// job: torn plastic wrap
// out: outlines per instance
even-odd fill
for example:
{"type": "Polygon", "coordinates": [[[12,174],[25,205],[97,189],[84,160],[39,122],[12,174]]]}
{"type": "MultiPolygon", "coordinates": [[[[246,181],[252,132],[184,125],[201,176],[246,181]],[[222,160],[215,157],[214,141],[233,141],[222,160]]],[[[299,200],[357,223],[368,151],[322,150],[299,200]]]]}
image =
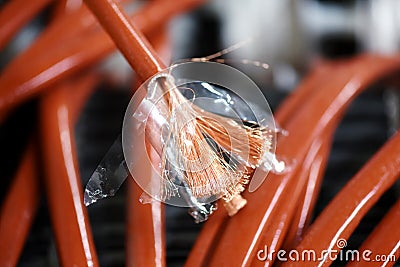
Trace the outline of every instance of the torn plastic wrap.
{"type": "MultiPolygon", "coordinates": [[[[135,180],[148,196],[157,201],[162,201],[175,206],[190,207],[190,214],[198,221],[204,221],[216,208],[215,201],[222,197],[225,203],[233,203],[248,184],[253,192],[262,182],[269,171],[282,172],[285,168],[285,164],[275,158],[276,127],[268,104],[261,92],[249,78],[237,70],[222,64],[206,62],[188,62],[175,65],[156,75],[143,84],[131,100],[125,115],[121,141],[116,141],[90,179],[85,191],[85,204],[89,205],[104,197],[112,196],[130,172],[135,180]],[[149,147],[156,152],[151,157],[149,147]],[[149,171],[156,174],[149,176],[149,171]]],[[[142,202],[150,201],[143,197],[142,202]]]]}
{"type": "Polygon", "coordinates": [[[84,194],[84,204],[87,206],[96,202],[97,200],[115,195],[115,193],[120,187],[127,177],[129,171],[127,167],[123,156],[122,149],[121,137],[120,135],[111,147],[106,155],[94,172],[86,186],[84,194]]]}

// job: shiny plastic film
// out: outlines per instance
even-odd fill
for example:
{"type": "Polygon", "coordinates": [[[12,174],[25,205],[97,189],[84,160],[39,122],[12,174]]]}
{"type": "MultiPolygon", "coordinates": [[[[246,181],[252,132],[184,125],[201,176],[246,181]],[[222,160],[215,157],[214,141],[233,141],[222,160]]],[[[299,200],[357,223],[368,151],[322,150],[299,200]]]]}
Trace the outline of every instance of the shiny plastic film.
{"type": "Polygon", "coordinates": [[[238,70],[223,64],[212,62],[187,62],[174,65],[154,76],[140,86],[130,102],[125,114],[122,132],[122,142],[116,142],[90,179],[85,191],[85,204],[88,205],[100,199],[114,194],[126,177],[128,171],[145,193],[142,202],[159,201],[172,205],[190,208],[190,213],[197,222],[204,221],[217,208],[216,201],[220,198],[229,215],[235,215],[247,202],[240,194],[248,187],[250,191],[256,190],[265,179],[269,171],[280,173],[285,170],[285,163],[277,159],[275,155],[276,133],[283,131],[276,127],[269,105],[261,91],[250,78],[238,70]]]}

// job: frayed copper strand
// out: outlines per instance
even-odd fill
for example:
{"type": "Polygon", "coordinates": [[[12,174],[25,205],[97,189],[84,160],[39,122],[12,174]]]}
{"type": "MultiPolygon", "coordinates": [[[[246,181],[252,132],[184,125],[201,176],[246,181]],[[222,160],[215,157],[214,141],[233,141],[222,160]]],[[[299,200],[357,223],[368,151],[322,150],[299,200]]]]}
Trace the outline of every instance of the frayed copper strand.
{"type": "Polygon", "coordinates": [[[190,103],[169,80],[164,77],[159,77],[158,82],[164,92],[164,99],[169,111],[175,118],[169,118],[170,126],[167,142],[171,142],[181,150],[174,153],[174,163],[179,165],[178,167],[168,161],[167,148],[162,149],[162,171],[163,181],[161,191],[164,198],[176,195],[176,187],[170,177],[170,167],[174,168],[174,173],[188,185],[194,197],[199,198],[206,198],[214,196],[222,197],[224,204],[229,214],[234,215],[247,203],[240,195],[244,190],[254,169],[258,167],[263,154],[271,151],[273,139],[273,133],[271,129],[254,124],[244,125],[236,120],[218,115],[204,110],[190,103]],[[204,139],[209,138],[216,143],[216,148],[204,139]],[[226,158],[226,155],[240,155],[232,160],[226,158]],[[181,112],[176,115],[176,108],[181,112]],[[244,158],[239,157],[244,154],[244,158]]]}

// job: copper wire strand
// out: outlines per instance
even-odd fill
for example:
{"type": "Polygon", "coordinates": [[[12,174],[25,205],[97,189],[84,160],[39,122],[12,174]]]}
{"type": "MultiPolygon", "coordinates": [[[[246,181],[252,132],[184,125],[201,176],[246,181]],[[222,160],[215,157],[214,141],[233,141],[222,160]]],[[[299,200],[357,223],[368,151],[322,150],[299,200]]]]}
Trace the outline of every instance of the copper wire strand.
{"type": "Polygon", "coordinates": [[[260,61],[247,59],[225,59],[219,58],[222,56],[228,54],[245,46],[253,42],[253,38],[249,38],[247,39],[232,45],[222,50],[208,56],[203,57],[199,58],[192,58],[191,61],[196,62],[208,62],[212,61],[225,64],[228,63],[238,63],[246,65],[251,65],[256,67],[260,67],[264,69],[269,69],[269,64],[260,61]]]}
{"type": "MultiPolygon", "coordinates": [[[[198,117],[196,112],[189,109],[183,112],[184,116],[175,120],[175,124],[171,124],[171,139],[177,146],[179,154],[177,160],[182,164],[184,171],[174,168],[180,177],[186,180],[195,197],[200,197],[213,195],[222,196],[228,201],[243,191],[248,176],[236,171],[234,167],[227,163],[223,157],[219,155],[207,144],[203,144],[203,130],[210,127],[208,136],[214,140],[229,140],[229,135],[224,136],[223,131],[216,131],[206,123],[201,127],[197,119],[193,121],[184,119],[189,116],[198,117]],[[181,119],[186,123],[185,127],[179,127],[179,123],[182,123],[181,119]],[[209,160],[206,165],[204,160],[209,160]]],[[[100,23],[110,35],[129,63],[141,79],[145,80],[160,72],[165,67],[160,60],[152,47],[134,24],[130,22],[121,6],[113,0],[85,0],[85,2],[98,19],[100,23]]],[[[168,79],[162,78],[161,86],[166,94],[162,95],[170,112],[174,110],[184,102],[185,98],[168,79]]],[[[167,186],[159,191],[165,196],[172,194],[168,190],[172,185],[168,179],[164,179],[167,186]]],[[[250,144],[256,141],[254,133],[258,131],[249,131],[253,133],[247,136],[250,144]]],[[[252,149],[259,153],[251,156],[251,158],[261,158],[260,149],[252,149]]],[[[166,166],[165,160],[168,156],[163,154],[162,168],[166,166]]],[[[159,132],[159,128],[154,131],[146,131],[147,135],[152,133],[159,132]]],[[[241,203],[237,207],[243,206],[244,201],[238,201],[241,203]]],[[[228,120],[222,117],[216,121],[228,120]]],[[[224,53],[233,47],[216,54],[224,53]]],[[[167,173],[162,169],[162,175],[167,173]]],[[[150,136],[150,140],[154,140],[154,137],[150,136]]],[[[230,214],[236,213],[231,211],[230,214]]]]}
{"type": "MultiPolygon", "coordinates": [[[[171,123],[166,143],[172,142],[180,150],[173,154],[180,167],[174,169],[176,174],[188,184],[194,196],[198,198],[209,197],[216,195],[222,197],[227,203],[244,190],[254,169],[258,167],[264,153],[271,151],[273,134],[272,130],[255,124],[251,127],[242,124],[232,119],[206,111],[188,101],[170,81],[164,77],[160,77],[158,82],[163,92],[164,102],[170,112],[177,116],[173,119],[169,118],[171,123]],[[247,155],[235,164],[225,159],[223,151],[230,155],[240,155],[247,151],[247,155]],[[205,136],[213,140],[217,147],[213,147],[205,140],[205,136]],[[178,168],[182,167],[183,171],[178,168]]],[[[160,190],[164,199],[175,195],[176,189],[170,177],[168,158],[166,154],[167,148],[162,150],[162,162],[161,171],[164,182],[160,190]]]]}

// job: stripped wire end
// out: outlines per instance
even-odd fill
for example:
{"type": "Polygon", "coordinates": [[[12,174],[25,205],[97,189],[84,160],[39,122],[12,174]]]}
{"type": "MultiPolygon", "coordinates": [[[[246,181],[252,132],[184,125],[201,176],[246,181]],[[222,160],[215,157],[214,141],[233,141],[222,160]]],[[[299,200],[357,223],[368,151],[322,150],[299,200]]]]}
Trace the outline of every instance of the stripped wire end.
{"type": "MultiPolygon", "coordinates": [[[[204,200],[212,198],[222,198],[224,206],[231,217],[248,203],[240,194],[244,191],[254,170],[262,164],[266,154],[272,150],[274,134],[273,130],[253,122],[239,120],[212,113],[201,108],[192,101],[185,98],[173,82],[173,78],[163,75],[153,79],[150,83],[149,93],[153,98],[157,98],[157,108],[164,111],[166,123],[163,127],[162,140],[156,148],[161,158],[161,173],[162,179],[159,190],[161,199],[166,199],[178,195],[177,185],[183,185],[187,187],[186,193],[198,200],[204,200]],[[159,89],[158,93],[154,93],[157,87],[159,89]]],[[[149,129],[149,133],[156,132],[149,129]]]]}

